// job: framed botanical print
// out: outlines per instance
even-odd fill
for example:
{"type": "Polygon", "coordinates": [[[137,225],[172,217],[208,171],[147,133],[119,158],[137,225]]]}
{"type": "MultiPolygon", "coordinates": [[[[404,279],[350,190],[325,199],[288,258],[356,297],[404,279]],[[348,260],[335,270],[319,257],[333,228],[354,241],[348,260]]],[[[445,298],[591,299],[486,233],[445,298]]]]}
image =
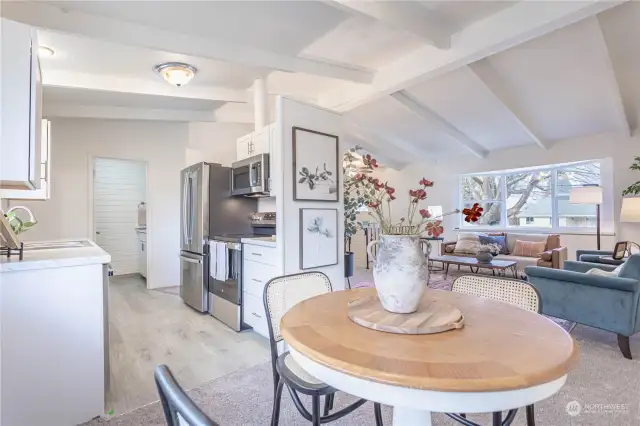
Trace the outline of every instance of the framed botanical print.
{"type": "Polygon", "coordinates": [[[300,211],[300,269],[303,270],[334,265],[338,264],[338,209],[302,208],[300,211]]]}
{"type": "Polygon", "coordinates": [[[293,126],[293,199],[297,201],[316,201],[337,202],[339,198],[339,181],[338,177],[339,171],[339,140],[338,136],[293,126]]]}

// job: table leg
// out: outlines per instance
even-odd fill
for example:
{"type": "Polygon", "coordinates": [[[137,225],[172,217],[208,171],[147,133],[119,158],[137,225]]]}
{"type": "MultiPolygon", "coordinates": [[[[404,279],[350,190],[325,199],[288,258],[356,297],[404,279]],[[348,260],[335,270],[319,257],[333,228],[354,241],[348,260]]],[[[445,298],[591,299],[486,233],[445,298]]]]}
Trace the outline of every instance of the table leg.
{"type": "Polygon", "coordinates": [[[394,407],[393,412],[393,426],[432,426],[431,417],[431,413],[428,411],[416,410],[404,407],[394,407]]]}

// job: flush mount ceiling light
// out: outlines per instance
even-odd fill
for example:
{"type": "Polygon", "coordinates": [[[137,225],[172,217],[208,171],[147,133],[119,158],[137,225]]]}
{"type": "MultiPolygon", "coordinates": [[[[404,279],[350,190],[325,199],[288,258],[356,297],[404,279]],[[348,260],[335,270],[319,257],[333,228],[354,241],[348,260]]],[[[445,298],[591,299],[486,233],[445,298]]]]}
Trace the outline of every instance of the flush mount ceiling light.
{"type": "Polygon", "coordinates": [[[197,69],[189,64],[177,62],[167,62],[155,66],[154,70],[160,74],[167,82],[175,86],[180,87],[189,83],[197,71],[197,69]]]}
{"type": "Polygon", "coordinates": [[[55,55],[55,51],[52,48],[44,46],[39,46],[38,49],[38,55],[41,57],[50,57],[55,55]]]}

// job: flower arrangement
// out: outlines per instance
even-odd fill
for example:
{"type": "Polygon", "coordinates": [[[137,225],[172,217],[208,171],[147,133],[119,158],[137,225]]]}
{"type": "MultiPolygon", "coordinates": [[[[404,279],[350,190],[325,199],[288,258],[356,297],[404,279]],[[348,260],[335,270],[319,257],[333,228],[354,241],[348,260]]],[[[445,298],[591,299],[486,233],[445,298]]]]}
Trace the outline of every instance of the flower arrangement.
{"type": "Polygon", "coordinates": [[[478,247],[478,252],[481,253],[489,253],[494,256],[498,255],[500,252],[500,247],[498,244],[492,243],[488,243],[490,244],[483,244],[478,247]]]}

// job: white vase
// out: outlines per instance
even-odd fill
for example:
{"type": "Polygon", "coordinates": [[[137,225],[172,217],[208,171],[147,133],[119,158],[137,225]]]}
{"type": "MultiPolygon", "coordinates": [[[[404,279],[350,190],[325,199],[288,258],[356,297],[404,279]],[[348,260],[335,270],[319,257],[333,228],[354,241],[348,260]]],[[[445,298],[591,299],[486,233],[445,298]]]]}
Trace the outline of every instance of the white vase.
{"type": "Polygon", "coordinates": [[[367,248],[370,257],[374,262],[373,274],[375,286],[382,305],[386,310],[395,313],[411,313],[416,311],[423,294],[428,283],[428,274],[427,257],[421,247],[419,236],[415,235],[381,235],[379,240],[370,242],[367,248]],[[377,257],[373,255],[372,247],[378,244],[377,257]]]}

